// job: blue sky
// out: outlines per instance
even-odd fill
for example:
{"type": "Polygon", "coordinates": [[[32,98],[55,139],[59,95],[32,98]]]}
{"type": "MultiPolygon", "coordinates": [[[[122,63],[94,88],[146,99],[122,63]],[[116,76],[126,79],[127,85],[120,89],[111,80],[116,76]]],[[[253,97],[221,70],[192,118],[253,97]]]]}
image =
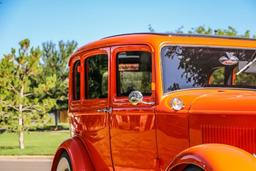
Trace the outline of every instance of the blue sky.
{"type": "Polygon", "coordinates": [[[256,34],[256,0],[207,0],[122,0],[29,0],[0,0],[0,55],[10,52],[11,47],[18,47],[18,42],[25,38],[30,38],[32,45],[37,46],[46,41],[52,41],[56,43],[60,40],[74,40],[78,42],[80,46],[87,43],[104,37],[122,33],[143,32],[148,32],[148,26],[150,23],[157,32],[176,31],[180,26],[184,26],[184,30],[188,30],[194,27],[201,25],[214,28],[227,28],[228,25],[235,27],[241,34],[246,30],[251,30],[252,34],[256,34]]]}

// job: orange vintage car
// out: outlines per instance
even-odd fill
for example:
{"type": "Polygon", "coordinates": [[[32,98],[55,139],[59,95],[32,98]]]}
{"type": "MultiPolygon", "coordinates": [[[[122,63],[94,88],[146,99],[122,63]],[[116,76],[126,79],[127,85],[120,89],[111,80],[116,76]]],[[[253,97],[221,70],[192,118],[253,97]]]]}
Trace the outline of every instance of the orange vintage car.
{"type": "Polygon", "coordinates": [[[191,35],[142,33],[138,34],[129,34],[107,37],[82,47],[73,54],[69,63],[70,70],[69,77],[69,108],[71,124],[72,137],[61,144],[57,150],[52,165],[52,171],[58,170],[89,171],[117,171],[121,170],[128,171],[164,170],[173,171],[227,171],[256,170],[256,114],[256,40],[239,38],[191,35]]]}

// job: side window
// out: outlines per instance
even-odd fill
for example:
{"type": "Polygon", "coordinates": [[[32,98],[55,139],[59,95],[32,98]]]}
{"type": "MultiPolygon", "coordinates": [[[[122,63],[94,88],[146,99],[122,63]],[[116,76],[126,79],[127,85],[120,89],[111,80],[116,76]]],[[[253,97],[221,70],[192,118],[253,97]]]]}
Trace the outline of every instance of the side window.
{"type": "Polygon", "coordinates": [[[100,54],[102,55],[98,55],[92,56],[90,57],[85,60],[85,65],[87,73],[84,75],[88,78],[85,78],[85,95],[86,99],[103,98],[107,98],[108,94],[108,56],[104,54],[100,54]]]}
{"type": "Polygon", "coordinates": [[[73,89],[73,100],[79,100],[80,98],[80,73],[79,69],[80,65],[80,61],[76,61],[74,64],[73,69],[73,81],[72,85],[73,89]]]}
{"type": "Polygon", "coordinates": [[[151,53],[147,52],[139,51],[131,51],[127,52],[122,52],[117,54],[117,96],[128,96],[130,92],[136,90],[141,92],[145,97],[145,95],[147,96],[151,95],[151,91],[152,71],[152,60],[151,53]]]}

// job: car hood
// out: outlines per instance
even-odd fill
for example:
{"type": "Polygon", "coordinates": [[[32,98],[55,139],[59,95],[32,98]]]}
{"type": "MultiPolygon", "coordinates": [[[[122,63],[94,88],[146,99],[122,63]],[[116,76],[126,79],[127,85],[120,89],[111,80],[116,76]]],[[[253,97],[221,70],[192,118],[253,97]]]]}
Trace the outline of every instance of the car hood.
{"type": "Polygon", "coordinates": [[[174,111],[170,104],[173,98],[177,98],[181,99],[184,103],[184,108],[180,111],[176,111],[174,112],[187,113],[226,113],[249,113],[256,113],[256,90],[238,89],[214,88],[205,88],[203,89],[198,89],[182,90],[170,93],[163,97],[160,104],[158,108],[163,110],[174,111]]]}
{"type": "Polygon", "coordinates": [[[256,115],[256,91],[254,90],[250,91],[246,90],[234,90],[222,89],[220,90],[216,90],[216,92],[206,92],[193,99],[190,105],[189,113],[226,113],[224,114],[233,113],[241,114],[244,113],[255,113],[256,115]]]}

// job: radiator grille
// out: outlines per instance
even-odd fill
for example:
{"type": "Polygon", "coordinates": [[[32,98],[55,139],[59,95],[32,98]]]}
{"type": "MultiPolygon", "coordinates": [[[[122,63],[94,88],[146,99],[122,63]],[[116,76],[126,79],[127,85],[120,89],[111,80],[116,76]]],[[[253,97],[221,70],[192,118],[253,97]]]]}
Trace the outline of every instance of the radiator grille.
{"type": "Polygon", "coordinates": [[[208,125],[206,124],[201,126],[202,134],[202,142],[205,143],[219,143],[232,145],[243,149],[251,153],[256,153],[256,128],[241,128],[229,126],[213,125],[208,125]]]}

